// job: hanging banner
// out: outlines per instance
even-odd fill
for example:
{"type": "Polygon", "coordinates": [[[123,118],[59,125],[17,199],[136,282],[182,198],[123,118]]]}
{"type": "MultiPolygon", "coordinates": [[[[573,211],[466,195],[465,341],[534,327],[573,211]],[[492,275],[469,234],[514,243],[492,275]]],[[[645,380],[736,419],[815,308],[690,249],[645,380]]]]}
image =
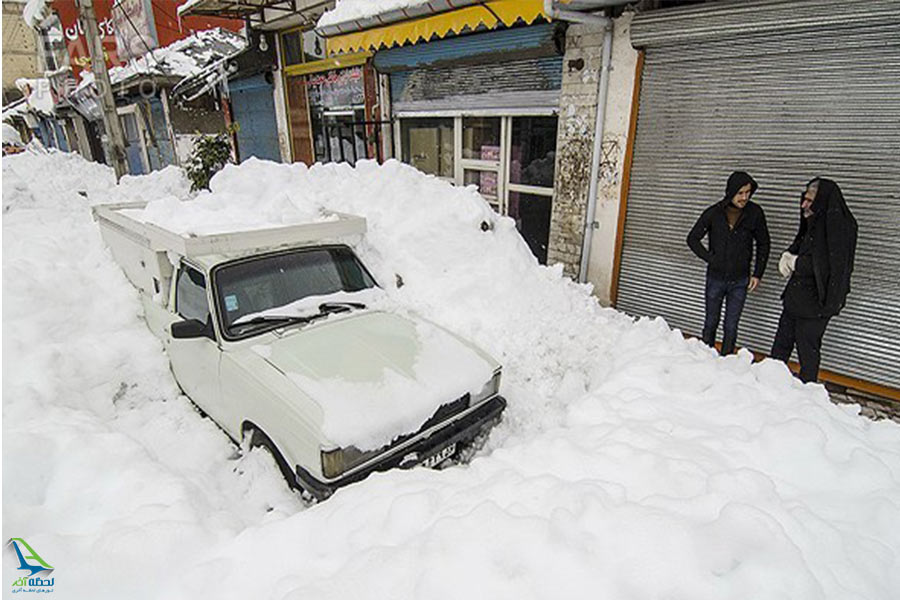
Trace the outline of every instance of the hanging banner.
{"type": "MultiPolygon", "coordinates": [[[[74,1],[57,0],[53,4],[53,8],[57,14],[61,24],[66,45],[70,59],[70,67],[77,82],[82,70],[91,68],[91,58],[84,30],[79,18],[79,11],[74,1]]],[[[113,21],[111,17],[111,0],[94,0],[94,8],[107,66],[110,67],[119,65],[120,61],[117,55],[117,46],[113,21]]]]}
{"type": "Polygon", "coordinates": [[[112,15],[112,21],[115,33],[117,52],[119,59],[124,61],[141,56],[159,46],[154,21],[153,9],[150,0],[117,0],[113,6],[112,15]]]}

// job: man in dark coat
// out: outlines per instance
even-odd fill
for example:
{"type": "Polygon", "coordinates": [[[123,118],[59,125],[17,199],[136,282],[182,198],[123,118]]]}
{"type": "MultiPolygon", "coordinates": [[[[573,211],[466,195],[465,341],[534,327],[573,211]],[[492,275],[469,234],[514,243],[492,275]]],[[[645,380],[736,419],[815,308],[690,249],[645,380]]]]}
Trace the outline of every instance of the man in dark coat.
{"type": "Polygon", "coordinates": [[[783,276],[791,278],[782,294],[783,308],[771,353],[772,357],[787,362],[796,344],[800,365],[799,377],[804,382],[816,381],[820,363],[822,338],[830,318],[838,314],[845,304],[850,288],[850,279],[854,263],[858,224],[849,209],[837,184],[829,179],[817,178],[810,181],[801,199],[801,214],[799,230],[793,242],[780,259],[779,269],[783,276]]]}
{"type": "Polygon", "coordinates": [[[770,238],[764,214],[760,206],[750,200],[758,186],[751,176],[741,171],[735,171],[728,179],[724,199],[705,209],[687,236],[687,244],[695,254],[707,263],[705,291],[705,320],[703,330],[703,341],[712,347],[715,343],[723,300],[725,304],[724,335],[720,353],[724,355],[734,353],[739,321],[748,291],[755,291],[765,270],[770,250],[770,238]],[[756,261],[751,275],[754,241],[756,248],[756,261]],[[709,233],[708,249],[700,241],[709,233]]]}

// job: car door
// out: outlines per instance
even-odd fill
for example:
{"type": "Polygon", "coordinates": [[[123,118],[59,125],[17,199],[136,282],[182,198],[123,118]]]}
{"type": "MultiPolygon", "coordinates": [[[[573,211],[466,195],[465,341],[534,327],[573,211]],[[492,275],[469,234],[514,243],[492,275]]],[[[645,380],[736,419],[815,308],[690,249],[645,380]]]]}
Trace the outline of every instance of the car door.
{"type": "MultiPolygon", "coordinates": [[[[218,407],[220,392],[218,372],[221,356],[221,352],[217,340],[206,337],[184,339],[171,337],[171,326],[167,329],[166,344],[174,374],[183,391],[201,408],[215,420],[220,418],[218,407]]],[[[208,298],[206,278],[202,272],[188,264],[181,263],[175,280],[173,321],[194,319],[212,324],[212,317],[208,298]]],[[[214,328],[211,335],[215,339],[214,328]]]]}

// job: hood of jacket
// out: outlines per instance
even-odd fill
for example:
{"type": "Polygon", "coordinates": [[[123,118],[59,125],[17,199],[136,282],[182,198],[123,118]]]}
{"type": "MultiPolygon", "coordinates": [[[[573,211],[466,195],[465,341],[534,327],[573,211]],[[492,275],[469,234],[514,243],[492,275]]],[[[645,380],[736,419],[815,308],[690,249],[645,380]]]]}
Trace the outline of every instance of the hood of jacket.
{"type": "Polygon", "coordinates": [[[751,197],[758,188],[758,184],[748,173],[741,171],[734,171],[729,177],[727,181],[725,192],[722,202],[726,206],[742,187],[747,184],[751,184],[751,197]]]}
{"type": "Polygon", "coordinates": [[[797,239],[801,239],[810,228],[814,241],[812,256],[815,279],[823,314],[830,317],[838,314],[843,307],[850,290],[850,280],[854,265],[858,225],[849,208],[837,183],[829,179],[815,178],[806,185],[818,182],[818,188],[812,208],[814,214],[808,219],[804,217],[802,207],[800,211],[800,226],[797,239]]]}

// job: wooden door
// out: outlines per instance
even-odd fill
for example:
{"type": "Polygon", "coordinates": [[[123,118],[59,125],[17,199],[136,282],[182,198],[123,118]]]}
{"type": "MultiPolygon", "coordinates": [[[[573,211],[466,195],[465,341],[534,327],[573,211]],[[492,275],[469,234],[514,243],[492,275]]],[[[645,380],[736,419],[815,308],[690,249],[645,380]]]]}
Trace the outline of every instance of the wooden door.
{"type": "Polygon", "coordinates": [[[286,76],[286,85],[288,101],[288,118],[291,137],[292,161],[297,162],[303,162],[309,165],[313,164],[314,158],[307,94],[304,76],[286,76]]]}

